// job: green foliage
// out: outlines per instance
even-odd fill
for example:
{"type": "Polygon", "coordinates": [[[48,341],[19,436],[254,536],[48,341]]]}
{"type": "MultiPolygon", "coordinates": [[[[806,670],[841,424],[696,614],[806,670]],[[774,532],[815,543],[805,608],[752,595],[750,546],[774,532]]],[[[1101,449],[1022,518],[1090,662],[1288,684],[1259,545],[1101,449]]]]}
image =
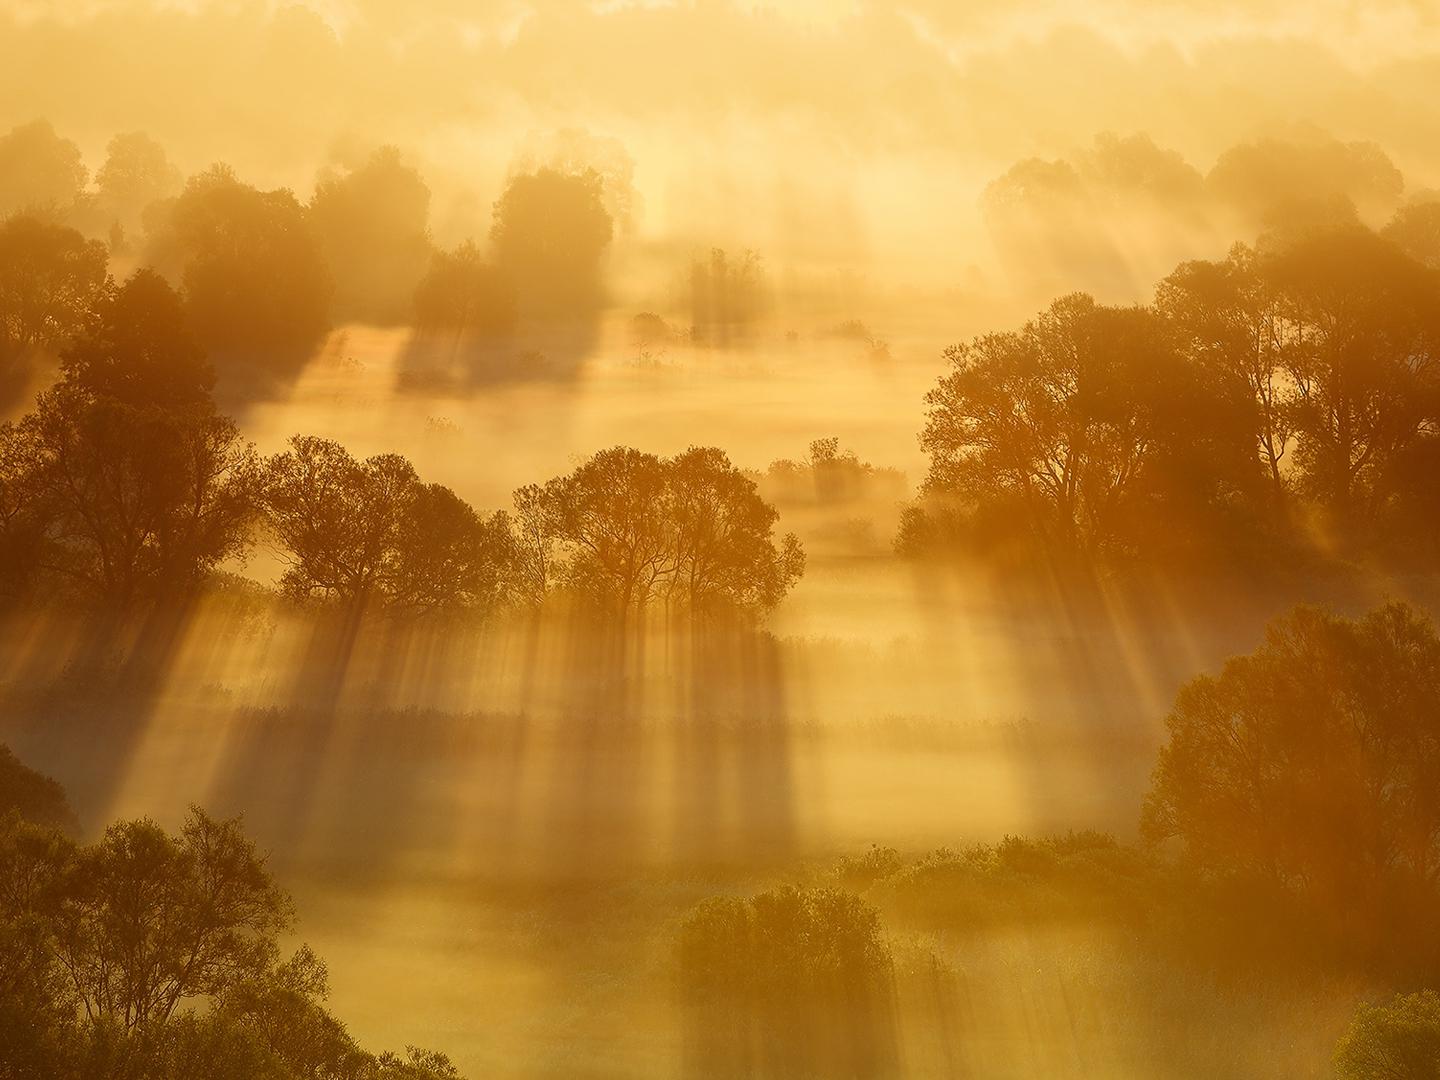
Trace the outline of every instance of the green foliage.
{"type": "Polygon", "coordinates": [[[1440,1076],[1440,994],[1427,990],[1397,997],[1382,1005],[1361,1005],[1335,1052],[1335,1064],[1338,1080],[1434,1080],[1440,1076]]]}

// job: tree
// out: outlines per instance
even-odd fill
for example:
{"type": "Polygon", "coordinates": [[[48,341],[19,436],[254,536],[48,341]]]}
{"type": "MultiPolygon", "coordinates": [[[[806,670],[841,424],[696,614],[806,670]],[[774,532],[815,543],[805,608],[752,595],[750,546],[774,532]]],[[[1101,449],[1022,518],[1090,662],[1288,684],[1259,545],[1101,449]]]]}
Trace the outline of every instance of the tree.
{"type": "Polygon", "coordinates": [[[121,611],[188,594],[219,562],[242,553],[251,514],[252,452],[233,424],[205,402],[179,409],[127,404],[65,382],[39,396],[36,410],[4,437],[14,441],[16,488],[35,500],[30,511],[38,515],[41,532],[40,567],[62,589],[72,591],[89,604],[121,611]]]}
{"type": "Polygon", "coordinates": [[[396,147],[383,147],[357,168],[346,171],[330,168],[321,174],[307,214],[335,283],[335,309],[337,317],[389,324],[403,320],[431,253],[427,224],[431,193],[418,172],[404,163],[396,147]]]}
{"type": "Polygon", "coordinates": [[[366,1053],[325,1008],[326,967],[305,945],[282,961],[278,937],[293,926],[292,904],[236,821],[216,821],[196,808],[176,836],[145,820],[116,823],[94,845],[78,846],[57,832],[19,821],[16,815],[0,818],[0,1072],[8,1078],[102,1076],[142,1080],[458,1080],[446,1055],[410,1047],[404,1055],[366,1053]]]}
{"type": "Polygon", "coordinates": [[[1440,727],[1433,703],[1440,698],[1440,641],[1431,622],[1407,606],[1395,602],[1354,621],[1305,606],[1272,623],[1259,650],[1227,662],[1219,676],[1201,676],[1182,687],[1166,723],[1170,738],[1159,757],[1141,825],[1151,840],[1176,839],[1194,864],[1210,874],[1246,874],[1292,891],[1358,943],[1388,933],[1414,955],[1426,947],[1410,933],[1423,926],[1440,884],[1440,727]]]}
{"type": "Polygon", "coordinates": [[[1297,459],[1304,488],[1327,512],[1343,533],[1352,535],[1377,516],[1387,499],[1386,476],[1392,463],[1440,425],[1440,278],[1367,230],[1355,229],[1315,236],[1274,256],[1264,268],[1270,287],[1281,295],[1286,328],[1281,357],[1294,388],[1293,422],[1298,436],[1297,459]]]}
{"type": "Polygon", "coordinates": [[[1368,142],[1345,143],[1325,138],[1297,141],[1266,138],[1232,147],[1221,155],[1205,180],[1214,195],[1237,211],[1251,224],[1266,224],[1293,212],[1294,205],[1325,205],[1338,201],[1369,209],[1392,207],[1405,189],[1403,176],[1380,147],[1368,142]]]}
{"type": "Polygon", "coordinates": [[[1237,244],[1224,262],[1191,261],[1181,265],[1157,287],[1155,309],[1171,326],[1181,352],[1192,363],[1210,369],[1231,388],[1233,398],[1246,413],[1261,464],[1270,482],[1271,494],[1278,506],[1284,499],[1289,485],[1281,466],[1295,438],[1295,385],[1287,376],[1283,362],[1288,333],[1277,295],[1258,270],[1258,256],[1253,250],[1237,244]]]}
{"type": "Polygon", "coordinates": [[[754,326],[766,309],[768,296],[761,258],[756,252],[747,250],[736,257],[729,256],[723,249],[713,248],[707,257],[692,260],[689,273],[690,302],[693,332],[698,340],[725,346],[744,339],[753,332],[754,326]]]}
{"type": "Polygon", "coordinates": [[[75,230],[30,216],[14,216],[0,223],[0,361],[12,360],[30,349],[56,349],[85,327],[108,287],[107,255],[103,244],[86,240],[75,230]]]}
{"type": "Polygon", "coordinates": [[[182,1003],[198,996],[211,996],[266,969],[276,958],[276,935],[291,925],[290,902],[266,871],[263,860],[235,821],[218,821],[194,809],[176,838],[149,820],[111,825],[98,845],[78,850],[63,868],[54,915],[56,954],[88,1017],[113,1019],[128,1030],[168,1020],[182,1003]]]}
{"type": "Polygon", "coordinates": [[[853,894],[830,888],[804,889],[789,886],[749,898],[715,897],[700,904],[682,924],[676,946],[677,973],[698,1075],[729,1075],[752,1071],[762,1075],[871,1077],[891,1074],[895,1049],[890,1024],[892,961],[874,908],[853,894]]]}
{"type": "Polygon", "coordinates": [[[69,213],[79,199],[87,182],[88,172],[82,162],[79,147],[72,141],[58,136],[48,121],[38,120],[14,128],[0,139],[0,219],[19,212],[30,212],[54,219],[69,213]]]}
{"type": "Polygon", "coordinates": [[[332,283],[302,207],[289,190],[263,192],[240,182],[227,167],[218,166],[191,179],[179,197],[155,214],[149,253],[154,265],[179,279],[190,324],[197,338],[219,365],[221,381],[247,394],[269,394],[292,380],[328,329],[332,283]]]}
{"type": "Polygon", "coordinates": [[[438,251],[432,256],[429,270],[414,293],[414,312],[417,331],[438,336],[451,336],[460,343],[498,339],[510,334],[515,322],[515,296],[510,282],[493,266],[485,262],[477,246],[469,241],[450,252],[438,251]]]}
{"type": "Polygon", "coordinates": [[[266,518],[289,563],[280,584],[291,597],[329,600],[358,611],[373,603],[421,613],[464,607],[486,608],[498,602],[505,588],[510,552],[509,526],[501,515],[487,521],[446,488],[421,483],[409,461],[398,455],[385,454],[358,461],[336,442],[311,436],[295,436],[289,450],[266,460],[260,486],[266,518]]]}
{"type": "Polygon", "coordinates": [[[0,819],[14,813],[27,822],[68,832],[78,830],[78,822],[61,785],[51,778],[27,767],[17,759],[10,748],[0,743],[0,819]]]}
{"type": "Polygon", "coordinates": [[[806,558],[795,535],[787,534],[776,548],[771,535],[780,515],[760,497],[753,481],[737,470],[718,448],[691,448],[668,462],[676,557],[670,594],[691,610],[765,610],[776,606],[803,573],[806,558]]]}
{"type": "Polygon", "coordinates": [[[1430,989],[1406,995],[1398,995],[1383,1005],[1361,1005],[1336,1049],[1335,1063],[1338,1080],[1433,1080],[1440,1075],[1440,995],[1430,989]]]}
{"type": "Polygon", "coordinates": [[[597,172],[566,173],[543,167],[537,171],[512,177],[495,205],[491,237],[498,268],[514,283],[522,313],[543,318],[589,317],[602,300],[601,263],[613,237],[613,221],[604,204],[603,181],[597,172]]]}
{"type": "Polygon", "coordinates": [[[1079,294],[1061,299],[1017,332],[986,335],[945,351],[952,369],[927,396],[928,413],[920,444],[932,460],[924,488],[926,495],[964,507],[966,512],[1008,520],[1060,556],[1090,558],[1115,550],[1162,542],[1160,506],[1183,506],[1190,516],[1207,515],[1246,484],[1244,465],[1235,462],[1235,439],[1226,422],[1223,395],[1174,351],[1166,326],[1147,308],[1105,308],[1079,294]]]}
{"type": "Polygon", "coordinates": [[[203,351],[191,332],[182,299],[158,273],[143,268],[103,300],[89,329],[66,349],[61,360],[67,379],[91,393],[134,406],[156,405],[168,408],[182,408],[208,402],[215,375],[203,351]]]}
{"type": "Polygon", "coordinates": [[[96,190],[95,209],[112,237],[112,247],[124,247],[128,236],[138,231],[144,211],[153,204],[172,198],[182,187],[182,175],[169,159],[164,147],[147,134],[139,132],[117,134],[109,141],[104,162],[95,176],[96,190]]]}
{"type": "Polygon", "coordinates": [[[1398,210],[1390,221],[1380,230],[1380,236],[1400,249],[1411,258],[1433,270],[1440,269],[1440,201],[1429,200],[1411,203],[1398,210]]]}
{"type": "Polygon", "coordinates": [[[786,535],[777,548],[772,531],[779,515],[760,497],[753,482],[733,467],[721,450],[696,447],[667,460],[628,447],[617,447],[595,454],[569,475],[515,493],[518,555],[528,595],[555,581],[596,607],[627,614],[660,599],[691,612],[756,612],[775,606],[804,571],[804,555],[796,538],[786,535]]]}

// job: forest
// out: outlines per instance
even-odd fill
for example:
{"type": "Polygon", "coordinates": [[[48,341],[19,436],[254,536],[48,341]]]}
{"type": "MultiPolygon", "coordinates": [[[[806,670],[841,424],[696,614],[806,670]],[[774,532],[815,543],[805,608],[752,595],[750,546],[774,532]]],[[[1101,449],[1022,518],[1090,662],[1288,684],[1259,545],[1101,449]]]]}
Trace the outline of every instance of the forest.
{"type": "Polygon", "coordinates": [[[251,3],[0,3],[0,1080],[423,1080],[544,1077],[1438,1080],[1440,1065],[1440,112],[1430,110],[1440,39],[1427,5],[1113,4],[1077,7],[713,0],[652,4],[251,3]]]}

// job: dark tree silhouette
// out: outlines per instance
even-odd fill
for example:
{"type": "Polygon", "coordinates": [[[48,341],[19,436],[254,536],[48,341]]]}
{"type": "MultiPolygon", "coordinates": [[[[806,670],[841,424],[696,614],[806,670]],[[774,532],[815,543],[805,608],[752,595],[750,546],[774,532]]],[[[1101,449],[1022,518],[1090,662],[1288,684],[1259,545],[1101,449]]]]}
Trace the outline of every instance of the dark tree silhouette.
{"type": "Polygon", "coordinates": [[[155,213],[149,253],[156,267],[178,276],[192,329],[216,363],[222,390],[249,395],[273,393],[290,383],[328,329],[332,284],[302,206],[288,190],[263,192],[240,182],[227,167],[217,166],[189,180],[182,194],[155,213]]]}
{"type": "Polygon", "coordinates": [[[1440,278],[1370,232],[1358,229],[1316,236],[1277,255],[1264,268],[1271,287],[1282,296],[1286,321],[1283,362],[1294,387],[1293,421],[1298,437],[1296,456],[1305,490],[1327,510],[1334,524],[1352,536],[1376,518],[1388,496],[1386,477],[1392,463],[1427,435],[1436,433],[1440,412],[1440,278]]]}
{"type": "Polygon", "coordinates": [[[114,1076],[164,1080],[445,1080],[458,1075],[445,1055],[411,1048],[405,1056],[365,1053],[323,1006],[328,984],[324,966],[306,946],[282,961],[278,938],[293,927],[292,904],[236,821],[217,821],[196,809],[175,836],[149,821],[118,822],[93,845],[78,846],[57,833],[23,823],[14,815],[0,819],[0,1040],[6,1077],[114,1076]]]}
{"type": "Polygon", "coordinates": [[[625,446],[598,453],[570,474],[516,493],[517,548],[528,596],[556,584],[602,608],[626,612],[659,600],[690,612],[759,611],[775,606],[804,571],[804,556],[797,540],[788,534],[777,545],[772,534],[778,515],[759,495],[754,484],[715,448],[694,448],[667,460],[625,446]]]}
{"type": "Polygon", "coordinates": [[[1285,346],[1289,335],[1280,298],[1257,268],[1257,253],[1238,244],[1224,262],[1186,262],[1157,286],[1155,309],[1171,326],[1182,354],[1192,363],[1211,370],[1230,389],[1232,398],[1252,428],[1257,452],[1277,505],[1284,500],[1289,486],[1282,464],[1295,439],[1294,387],[1284,368],[1285,346]]]}
{"type": "Polygon", "coordinates": [[[90,393],[134,406],[158,405],[167,409],[206,404],[214,381],[213,369],[190,330],[183,300],[158,273],[147,269],[138,271],[101,303],[89,329],[64,351],[61,364],[68,380],[90,393]]]}
{"type": "Polygon", "coordinates": [[[495,267],[487,263],[476,245],[468,241],[449,252],[435,252],[426,275],[415,290],[413,304],[417,330],[441,336],[450,336],[459,342],[502,338],[512,331],[516,319],[514,287],[495,267]]]}
{"type": "Polygon", "coordinates": [[[244,552],[252,506],[253,454],[232,423],[206,402],[178,409],[129,404],[65,383],[40,395],[36,410],[0,437],[17,459],[12,469],[19,498],[29,505],[16,527],[37,529],[39,569],[57,585],[88,603],[125,611],[159,600],[179,598],[195,588],[218,563],[244,552]]]}
{"type": "Polygon", "coordinates": [[[1056,553],[1092,557],[1148,540],[1146,522],[1155,520],[1156,504],[1195,503],[1195,515],[1227,498],[1246,482],[1244,462],[1235,462],[1235,439],[1225,423],[1225,403],[1218,389],[1177,356],[1163,322],[1145,308],[1105,308],[1082,294],[1062,299],[1017,332],[987,335],[946,351],[953,370],[927,395],[928,415],[920,442],[932,460],[924,491],[974,512],[1009,518],[1056,553]]]}
{"type": "Polygon", "coordinates": [[[87,240],[71,228],[23,215],[9,218],[0,224],[0,363],[9,363],[30,349],[58,349],[84,328],[108,287],[107,256],[103,244],[87,240]]]}
{"type": "Polygon", "coordinates": [[[78,821],[68,802],[64,789],[55,780],[28,767],[18,760],[8,746],[0,743],[0,819],[13,813],[26,822],[71,833],[78,831],[78,821]]]}
{"type": "Polygon", "coordinates": [[[1403,604],[1390,604],[1354,621],[1303,606],[1272,624],[1256,652],[1228,661],[1219,676],[1200,676],[1183,687],[1166,722],[1170,738],[1160,755],[1141,824],[1149,838],[1179,840],[1190,860],[1209,873],[1256,876],[1297,892],[1357,948],[1390,938],[1413,958],[1433,946],[1434,934],[1421,933],[1440,887],[1440,724],[1433,704],[1440,699],[1440,639],[1430,621],[1403,604]]]}
{"type": "Polygon", "coordinates": [[[508,525],[501,514],[487,521],[445,487],[421,483],[409,461],[392,453],[357,461],[337,443],[311,436],[292,438],[289,450],[266,461],[260,487],[266,518],[290,565],[281,580],[284,591],[295,598],[318,598],[359,611],[372,604],[423,613],[463,607],[488,608],[499,601],[506,587],[511,545],[508,525]]]}
{"type": "Polygon", "coordinates": [[[405,320],[412,297],[432,253],[427,226],[431,193],[418,172],[404,163],[397,148],[384,146],[358,167],[348,171],[331,168],[321,174],[309,206],[309,218],[335,283],[334,311],[338,319],[366,321],[387,325],[405,320]]]}

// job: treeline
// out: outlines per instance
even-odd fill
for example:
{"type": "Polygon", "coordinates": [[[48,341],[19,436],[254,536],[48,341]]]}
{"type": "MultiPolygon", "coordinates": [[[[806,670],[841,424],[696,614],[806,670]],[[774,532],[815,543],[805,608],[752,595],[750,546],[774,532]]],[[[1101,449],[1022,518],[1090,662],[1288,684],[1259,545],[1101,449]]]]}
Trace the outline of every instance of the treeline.
{"type": "Polygon", "coordinates": [[[0,1077],[10,1080],[248,1080],[326,1077],[335,1080],[458,1080],[458,1073],[445,1054],[414,1048],[375,1055],[361,1048],[325,1006],[329,977],[325,965],[306,945],[283,956],[280,938],[294,928],[294,907],[236,821],[218,821],[194,809],[177,835],[147,820],[118,822],[93,844],[78,844],[68,834],[74,820],[59,785],[19,763],[0,745],[0,1077]]]}
{"type": "Polygon", "coordinates": [[[86,329],[62,354],[62,377],[19,422],[0,425],[0,592],[11,601],[60,596],[90,607],[127,613],[190,596],[222,565],[240,562],[256,542],[274,546],[288,566],[279,585],[287,596],[360,610],[423,613],[543,604],[557,596],[612,615],[656,606],[696,615],[751,614],[774,606],[803,572],[804,555],[794,537],[775,538],[776,512],[719,449],[696,447],[669,459],[620,446],[597,454],[570,474],[518,490],[511,511],[483,516],[445,486],[424,482],[405,458],[391,453],[358,460],[332,440],[297,435],[284,452],[262,458],[209,396],[215,375],[189,324],[185,299],[152,271],[141,271],[106,295],[86,329]]]}
{"type": "Polygon", "coordinates": [[[107,271],[112,258],[155,268],[179,291],[195,335],[220,368],[222,390],[236,398],[274,394],[294,379],[334,321],[413,326],[428,351],[458,365],[506,362],[509,337],[526,319],[555,323],[592,320],[603,298],[603,259],[615,233],[606,178],[572,153],[510,175],[495,208],[485,247],[469,240],[452,250],[437,249],[429,229],[430,191],[420,173],[389,146],[355,163],[323,170],[307,203],[287,189],[264,191],[246,183],[225,165],[216,165],[184,181],[160,144],[138,132],[113,138],[92,183],[77,146],[42,121],[16,128],[0,138],[0,358],[12,369],[29,349],[58,350],[80,333],[114,288],[107,271]]]}
{"type": "Polygon", "coordinates": [[[946,350],[951,370],[927,396],[928,415],[920,440],[931,461],[921,504],[908,511],[898,546],[915,555],[955,549],[1091,564],[1219,562],[1260,566],[1297,561],[1321,551],[1370,555],[1433,568],[1440,508],[1440,237],[1440,204],[1424,204],[1403,211],[1380,235],[1357,225],[1265,238],[1256,246],[1237,245],[1223,262],[1185,262],[1160,284],[1151,304],[1110,308],[1081,293],[1063,298],[1017,331],[988,334],[946,350]]]}

